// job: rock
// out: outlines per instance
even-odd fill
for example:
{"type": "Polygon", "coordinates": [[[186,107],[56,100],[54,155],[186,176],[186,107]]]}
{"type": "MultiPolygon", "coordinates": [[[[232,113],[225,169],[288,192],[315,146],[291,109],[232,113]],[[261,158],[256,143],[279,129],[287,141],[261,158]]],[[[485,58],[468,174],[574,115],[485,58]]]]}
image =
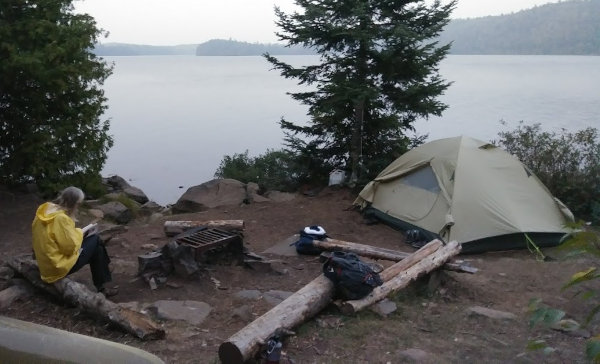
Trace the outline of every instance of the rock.
{"type": "Polygon", "coordinates": [[[258,300],[262,297],[262,293],[258,290],[244,290],[237,292],[234,294],[235,298],[236,298],[243,301],[249,300],[253,300],[254,301],[258,300]]]}
{"type": "Polygon", "coordinates": [[[294,293],[292,292],[276,290],[269,290],[263,294],[263,299],[268,303],[273,306],[275,306],[282,302],[282,301],[286,299],[294,293]]]}
{"type": "Polygon", "coordinates": [[[293,200],[296,198],[296,195],[292,193],[283,192],[277,191],[270,191],[265,194],[265,195],[268,199],[274,202],[285,202],[293,200]]]}
{"type": "Polygon", "coordinates": [[[104,214],[102,210],[93,208],[88,210],[88,214],[94,218],[99,220],[104,218],[104,214]]]}
{"type": "Polygon", "coordinates": [[[221,206],[234,205],[241,205],[246,199],[246,189],[244,184],[239,181],[231,179],[215,179],[203,184],[191,187],[181,196],[172,208],[174,212],[182,213],[183,212],[197,212],[221,206]]]}
{"type": "Polygon", "coordinates": [[[244,305],[233,309],[231,317],[239,319],[245,322],[249,322],[253,320],[254,316],[252,312],[250,307],[246,305],[244,305]]]}
{"type": "Polygon", "coordinates": [[[165,216],[161,213],[157,212],[153,213],[148,217],[148,223],[153,224],[155,223],[164,217],[165,216]]]}
{"type": "Polygon", "coordinates": [[[123,191],[127,196],[128,197],[137,202],[143,204],[147,203],[149,200],[148,198],[142,190],[136,187],[132,186],[129,186],[125,188],[124,187],[123,191]]]}
{"type": "Polygon", "coordinates": [[[17,300],[29,297],[33,294],[33,288],[23,280],[17,280],[13,280],[13,285],[1,291],[0,292],[0,310],[4,310],[17,300]]]}
{"type": "Polygon", "coordinates": [[[371,306],[370,309],[382,317],[386,317],[397,310],[397,306],[396,303],[388,299],[385,299],[371,306]]]}
{"type": "Polygon", "coordinates": [[[131,211],[127,207],[121,203],[117,201],[112,201],[99,206],[97,207],[102,210],[106,217],[111,219],[120,224],[125,224],[131,221],[133,215],[131,211]]]}
{"type": "Polygon", "coordinates": [[[5,289],[6,288],[10,285],[10,281],[14,276],[15,273],[14,270],[7,266],[0,266],[0,291],[5,289]]]}
{"type": "Polygon", "coordinates": [[[260,191],[259,185],[253,182],[251,182],[246,185],[247,196],[247,200],[252,203],[256,203],[267,202],[271,201],[271,200],[261,195],[260,196],[259,189],[260,191]]]}
{"type": "Polygon", "coordinates": [[[140,207],[139,214],[143,216],[151,216],[155,213],[158,213],[163,210],[162,206],[153,201],[149,201],[145,203],[140,207]]]}
{"type": "Polygon", "coordinates": [[[104,224],[99,226],[99,235],[101,239],[105,242],[109,242],[112,239],[117,235],[122,233],[127,232],[128,228],[126,226],[120,225],[104,225],[104,224]]]}
{"type": "Polygon", "coordinates": [[[417,362],[419,363],[427,361],[431,356],[430,354],[420,349],[414,348],[410,348],[405,350],[404,350],[397,353],[398,355],[398,359],[404,359],[400,362],[405,361],[417,362]]]}
{"type": "Polygon", "coordinates": [[[505,320],[513,320],[517,318],[515,314],[508,312],[500,311],[487,308],[479,306],[473,306],[467,310],[470,315],[475,315],[487,317],[492,319],[505,320]]]}
{"type": "Polygon", "coordinates": [[[204,302],[196,301],[182,301],[160,300],[148,306],[147,310],[161,320],[179,320],[184,321],[192,325],[198,325],[203,322],[212,310],[211,306],[204,302]]]}
{"type": "Polygon", "coordinates": [[[116,175],[103,179],[103,181],[111,190],[111,192],[123,192],[126,196],[139,203],[144,204],[150,200],[148,198],[142,190],[136,187],[132,186],[124,179],[117,175],[116,175]]]}
{"type": "Polygon", "coordinates": [[[258,184],[254,182],[250,182],[246,184],[246,190],[248,194],[249,195],[254,194],[258,195],[259,193],[260,188],[258,184]]]}

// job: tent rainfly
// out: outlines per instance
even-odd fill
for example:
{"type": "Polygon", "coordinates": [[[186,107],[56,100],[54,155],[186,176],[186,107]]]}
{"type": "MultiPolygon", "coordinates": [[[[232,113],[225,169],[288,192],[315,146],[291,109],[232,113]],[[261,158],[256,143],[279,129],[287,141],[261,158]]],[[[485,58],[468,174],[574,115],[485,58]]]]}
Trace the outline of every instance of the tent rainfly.
{"type": "Polygon", "coordinates": [[[532,172],[512,155],[494,145],[468,137],[461,136],[432,141],[411,150],[394,161],[361,191],[354,204],[359,205],[368,217],[374,217],[401,230],[420,229],[428,239],[439,238],[447,242],[455,240],[462,244],[462,252],[472,253],[493,250],[506,250],[526,247],[528,237],[538,246],[557,246],[566,232],[566,223],[573,220],[573,215],[563,203],[556,199],[532,172]]]}

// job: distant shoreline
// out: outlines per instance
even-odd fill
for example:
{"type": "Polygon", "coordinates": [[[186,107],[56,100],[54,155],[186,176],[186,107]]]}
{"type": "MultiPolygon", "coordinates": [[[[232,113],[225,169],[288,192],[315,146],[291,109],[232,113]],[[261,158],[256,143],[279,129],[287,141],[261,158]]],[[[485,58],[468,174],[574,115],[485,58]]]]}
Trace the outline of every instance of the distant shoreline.
{"type": "MultiPolygon", "coordinates": [[[[593,56],[600,56],[600,42],[597,37],[600,32],[600,1],[571,0],[547,4],[511,14],[464,19],[454,19],[450,21],[438,39],[440,45],[452,43],[449,55],[501,55],[514,56],[518,55],[593,56]]],[[[266,52],[275,56],[290,55],[306,55],[317,54],[314,50],[297,46],[289,47],[282,44],[256,43],[243,42],[230,39],[213,39],[202,43],[167,46],[161,46],[115,43],[97,44],[92,51],[99,56],[135,56],[168,55],[225,56],[260,56],[266,52]]]]}

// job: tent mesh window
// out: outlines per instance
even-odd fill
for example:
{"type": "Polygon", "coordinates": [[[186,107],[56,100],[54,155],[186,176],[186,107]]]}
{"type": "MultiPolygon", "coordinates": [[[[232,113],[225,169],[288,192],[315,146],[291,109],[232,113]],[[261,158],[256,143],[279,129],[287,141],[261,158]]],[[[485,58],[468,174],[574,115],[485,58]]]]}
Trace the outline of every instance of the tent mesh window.
{"type": "Polygon", "coordinates": [[[411,186],[423,189],[433,193],[437,193],[441,191],[434,173],[430,166],[426,166],[415,171],[409,174],[404,176],[400,178],[400,183],[411,186]]]}

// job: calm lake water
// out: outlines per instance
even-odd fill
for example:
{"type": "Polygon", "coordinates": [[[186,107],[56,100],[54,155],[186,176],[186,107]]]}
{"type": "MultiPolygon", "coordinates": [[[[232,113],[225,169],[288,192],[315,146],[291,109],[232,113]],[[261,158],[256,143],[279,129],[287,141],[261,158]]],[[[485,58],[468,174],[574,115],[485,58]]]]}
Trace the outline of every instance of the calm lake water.
{"type": "MultiPolygon", "coordinates": [[[[285,92],[301,90],[294,81],[284,79],[261,57],[138,56],[134,57],[105,57],[110,62],[114,62],[114,73],[104,84],[109,108],[104,115],[111,119],[111,133],[116,144],[109,152],[103,175],[118,174],[146,192],[149,198],[163,205],[175,202],[187,188],[211,180],[223,156],[248,151],[251,156],[262,154],[268,149],[280,149],[283,136],[277,122],[281,117],[298,122],[307,122],[306,108],[290,98],[285,92]]],[[[429,134],[429,140],[460,135],[467,135],[484,140],[495,139],[499,131],[512,129],[522,120],[527,123],[542,123],[544,130],[578,130],[589,126],[600,127],[600,57],[566,56],[450,56],[441,64],[440,72],[445,79],[454,83],[440,99],[450,106],[442,116],[418,121],[415,125],[417,134],[429,134]],[[500,125],[502,119],[508,126],[500,125]]],[[[280,58],[295,65],[315,63],[316,56],[288,56],[280,58]]]]}

